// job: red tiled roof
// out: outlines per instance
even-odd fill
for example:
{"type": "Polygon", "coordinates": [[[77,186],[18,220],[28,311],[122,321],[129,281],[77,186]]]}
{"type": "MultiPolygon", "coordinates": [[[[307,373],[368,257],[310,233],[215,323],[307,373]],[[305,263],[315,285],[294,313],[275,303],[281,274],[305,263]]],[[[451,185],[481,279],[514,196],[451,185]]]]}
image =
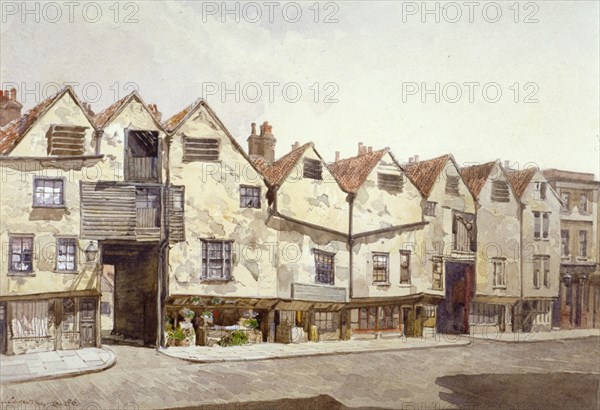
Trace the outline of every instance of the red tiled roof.
{"type": "Polygon", "coordinates": [[[130,101],[135,92],[132,92],[123,98],[114,103],[102,111],[95,115],[94,119],[95,123],[98,128],[104,128],[109,121],[130,101]]]}
{"type": "Polygon", "coordinates": [[[337,161],[329,165],[330,170],[334,176],[339,182],[342,188],[347,192],[355,193],[364,183],[371,172],[381,159],[388,151],[387,149],[380,150],[353,157],[337,161]]]}
{"type": "Polygon", "coordinates": [[[268,164],[261,158],[256,158],[253,162],[258,170],[263,173],[269,184],[275,185],[279,185],[284,181],[307,149],[312,146],[312,143],[307,143],[294,149],[290,152],[279,159],[272,164],[268,164]]]}
{"type": "Polygon", "coordinates": [[[496,160],[485,164],[475,165],[468,167],[461,168],[460,172],[463,179],[465,183],[474,195],[478,196],[486,182],[491,172],[496,164],[496,160]]]}
{"type": "Polygon", "coordinates": [[[198,99],[198,100],[186,107],[181,111],[177,113],[165,121],[163,123],[164,128],[170,132],[174,131],[176,129],[183,123],[190,113],[191,113],[202,103],[202,99],[198,99]]]}
{"type": "Polygon", "coordinates": [[[523,194],[532,177],[536,174],[537,168],[529,168],[519,171],[512,171],[507,173],[507,177],[515,192],[518,198],[522,197],[523,194]]]}
{"type": "Polygon", "coordinates": [[[403,165],[410,178],[425,197],[428,197],[434,185],[448,160],[451,158],[449,154],[427,160],[409,163],[403,165]]]}
{"type": "Polygon", "coordinates": [[[28,111],[23,115],[0,128],[0,155],[8,155],[16,146],[29,130],[44,113],[59,99],[70,89],[66,87],[62,90],[43,101],[28,111]]]}

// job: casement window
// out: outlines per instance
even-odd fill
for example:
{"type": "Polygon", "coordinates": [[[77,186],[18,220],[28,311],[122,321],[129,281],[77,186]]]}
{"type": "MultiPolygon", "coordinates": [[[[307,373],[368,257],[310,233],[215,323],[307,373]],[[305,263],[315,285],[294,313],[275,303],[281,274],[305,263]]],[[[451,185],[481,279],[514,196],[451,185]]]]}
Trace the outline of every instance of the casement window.
{"type": "Polygon", "coordinates": [[[305,158],[303,162],[303,177],[306,178],[318,180],[322,180],[322,165],[321,161],[307,158],[305,158]]]}
{"type": "Polygon", "coordinates": [[[389,283],[389,253],[375,253],[372,255],[373,263],[373,283],[389,283]]]}
{"type": "Polygon", "coordinates": [[[231,279],[232,253],[232,241],[224,241],[202,240],[202,279],[209,280],[227,280],[231,279]]]}
{"type": "Polygon", "coordinates": [[[561,230],[561,255],[566,257],[570,255],[570,234],[568,230],[561,230]]]}
{"type": "Polygon", "coordinates": [[[537,212],[533,212],[534,218],[534,239],[548,239],[549,235],[549,212],[539,212],[535,211],[537,212]]]}
{"type": "Polygon", "coordinates": [[[47,132],[48,143],[47,150],[48,155],[67,156],[79,156],[84,155],[85,151],[84,144],[86,127],[57,125],[52,125],[47,132]]]}
{"type": "Polygon", "coordinates": [[[427,201],[425,202],[424,211],[424,215],[429,216],[435,216],[436,214],[436,208],[437,202],[427,201]]]}
{"type": "Polygon", "coordinates": [[[111,307],[109,302],[101,302],[100,307],[100,313],[103,315],[110,315],[111,313],[111,307]]]}
{"type": "Polygon", "coordinates": [[[13,339],[22,338],[39,338],[48,337],[48,322],[49,305],[46,299],[41,301],[15,302],[11,303],[11,331],[13,339]]]}
{"type": "Polygon", "coordinates": [[[476,252],[475,217],[473,214],[454,212],[453,217],[452,234],[453,232],[453,250],[460,252],[476,252]]]}
{"type": "Polygon", "coordinates": [[[502,306],[498,305],[483,303],[471,302],[469,312],[469,322],[472,324],[498,324],[501,307],[502,306]]]}
{"type": "Polygon", "coordinates": [[[64,179],[60,178],[35,178],[34,183],[33,206],[36,207],[64,207],[64,179]]]}
{"type": "Polygon", "coordinates": [[[260,187],[244,186],[240,186],[240,208],[261,208],[260,193],[260,187]]]}
{"type": "Polygon", "coordinates": [[[562,207],[563,210],[568,211],[570,208],[570,204],[571,196],[570,192],[566,192],[562,191],[561,193],[562,207]]]}
{"type": "Polygon", "coordinates": [[[509,187],[507,182],[502,180],[495,180],[492,183],[491,201],[496,202],[509,202],[509,187]]]}
{"type": "Polygon", "coordinates": [[[533,272],[533,286],[536,288],[540,288],[543,282],[543,286],[547,288],[549,287],[550,263],[550,257],[547,255],[535,255],[533,258],[534,267],[533,272]]]}
{"type": "Polygon", "coordinates": [[[581,193],[580,196],[579,205],[578,207],[580,212],[583,213],[587,213],[588,211],[588,198],[587,194],[583,193],[581,193]]]}
{"type": "Polygon", "coordinates": [[[456,176],[446,175],[445,193],[450,195],[457,196],[459,195],[459,178],[460,177],[456,176]]]}
{"type": "Polygon", "coordinates": [[[9,274],[15,275],[22,274],[27,274],[33,272],[33,236],[10,236],[9,241],[9,274]]]}
{"type": "Polygon", "coordinates": [[[399,322],[400,310],[399,306],[387,305],[389,306],[378,306],[364,307],[359,309],[359,330],[393,330],[399,328],[399,322]]]}
{"type": "Polygon", "coordinates": [[[64,272],[72,272],[76,271],[77,267],[77,239],[73,238],[57,238],[56,268],[57,271],[64,272]]]}
{"type": "Polygon", "coordinates": [[[432,289],[437,290],[443,290],[443,259],[440,257],[433,257],[432,260],[432,289]]]}
{"type": "Polygon", "coordinates": [[[587,231],[583,230],[579,230],[579,256],[583,258],[587,257],[587,231]]]}
{"type": "Polygon", "coordinates": [[[142,228],[152,228],[160,226],[160,188],[136,188],[136,226],[142,228]]]}
{"type": "Polygon", "coordinates": [[[315,249],[312,249],[315,263],[315,281],[316,283],[333,285],[335,278],[334,264],[335,254],[315,249]]]}
{"type": "Polygon", "coordinates": [[[208,161],[219,161],[219,140],[211,138],[190,138],[186,136],[183,139],[183,162],[208,161]]]}
{"type": "Polygon", "coordinates": [[[409,284],[411,281],[411,251],[407,250],[400,250],[400,284],[409,284]]]}
{"type": "Polygon", "coordinates": [[[182,190],[177,190],[175,189],[180,189],[182,187],[175,187],[171,190],[172,200],[172,208],[176,210],[183,210],[184,198],[184,194],[182,190]]]}
{"type": "Polygon", "coordinates": [[[539,200],[545,200],[546,198],[547,184],[546,182],[541,182],[537,181],[539,182],[534,182],[534,199],[539,200]]]}
{"type": "Polygon", "coordinates": [[[492,264],[493,288],[506,288],[506,258],[492,258],[492,264]]]}
{"type": "Polygon", "coordinates": [[[377,174],[378,184],[379,188],[393,194],[398,193],[402,193],[403,191],[404,182],[403,175],[397,174],[393,174],[379,173],[377,174]]]}
{"type": "Polygon", "coordinates": [[[339,320],[337,312],[323,311],[315,311],[315,324],[320,332],[334,332],[338,330],[338,326],[339,320]]]}

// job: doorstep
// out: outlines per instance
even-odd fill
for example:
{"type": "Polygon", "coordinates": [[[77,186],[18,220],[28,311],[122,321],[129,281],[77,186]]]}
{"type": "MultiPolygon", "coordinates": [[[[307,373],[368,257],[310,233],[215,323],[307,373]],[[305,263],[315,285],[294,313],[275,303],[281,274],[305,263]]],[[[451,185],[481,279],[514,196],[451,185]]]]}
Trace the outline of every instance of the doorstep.
{"type": "Polygon", "coordinates": [[[473,331],[468,335],[464,335],[472,338],[490,341],[494,341],[508,343],[520,343],[524,342],[528,343],[558,340],[563,340],[578,339],[594,337],[600,337],[600,329],[581,329],[559,330],[552,330],[525,332],[500,332],[495,329],[491,329],[488,331],[482,330],[486,328],[482,328],[473,331]]]}
{"type": "Polygon", "coordinates": [[[453,347],[469,345],[471,342],[468,337],[449,340],[439,337],[432,336],[428,338],[399,338],[381,339],[316,342],[307,342],[294,344],[262,343],[230,347],[212,346],[214,347],[198,346],[160,348],[160,353],[175,358],[198,363],[214,363],[251,361],[332,355],[385,352],[392,351],[453,347]]]}
{"type": "Polygon", "coordinates": [[[8,356],[0,355],[0,383],[5,384],[66,377],[71,377],[83,374],[98,372],[109,368],[115,364],[116,356],[112,350],[102,346],[102,348],[88,348],[73,350],[42,352],[8,356]]]}

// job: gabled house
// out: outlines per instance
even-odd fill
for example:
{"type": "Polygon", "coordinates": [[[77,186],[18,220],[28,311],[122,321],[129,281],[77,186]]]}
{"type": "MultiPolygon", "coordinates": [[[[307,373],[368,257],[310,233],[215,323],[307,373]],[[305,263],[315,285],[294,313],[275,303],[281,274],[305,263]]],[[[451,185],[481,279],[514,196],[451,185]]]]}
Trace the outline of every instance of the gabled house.
{"type": "Polygon", "coordinates": [[[415,245],[419,231],[424,224],[421,206],[422,196],[388,148],[374,151],[359,144],[358,156],[339,160],[330,164],[330,169],[348,196],[349,206],[349,221],[348,232],[351,251],[350,256],[351,273],[349,315],[350,331],[355,338],[376,333],[420,335],[422,324],[430,313],[435,311],[434,305],[441,300],[441,296],[432,291],[429,276],[425,275],[416,259],[415,245]]]}
{"type": "MultiPolygon", "coordinates": [[[[160,121],[160,114],[154,105],[147,105],[137,92],[133,92],[93,116],[97,130],[96,148],[104,155],[105,172],[93,181],[81,181],[81,193],[82,237],[98,240],[100,244],[101,258],[105,270],[114,271],[113,329],[111,333],[150,344],[156,343],[158,326],[157,311],[160,284],[158,280],[160,268],[169,234],[168,227],[173,231],[182,231],[183,220],[169,212],[165,204],[174,189],[165,184],[167,180],[167,134],[160,121]]],[[[101,316],[104,321],[111,321],[107,316],[101,316]]]]}
{"type": "MultiPolygon", "coordinates": [[[[210,339],[215,328],[237,325],[240,320],[257,319],[261,333],[260,340],[273,341],[275,337],[273,309],[278,300],[277,265],[278,261],[276,232],[267,226],[268,213],[267,184],[249,157],[209,106],[203,100],[198,100],[164,123],[171,136],[168,155],[167,184],[173,187],[180,187],[179,196],[173,196],[169,205],[169,212],[179,212],[184,222],[183,232],[174,232],[170,226],[172,236],[165,259],[166,273],[164,315],[171,324],[176,325],[182,322],[181,309],[190,309],[198,320],[206,316],[205,329],[196,329],[210,339]]],[[[207,340],[198,340],[201,344],[207,340]]]]}
{"type": "Polygon", "coordinates": [[[475,269],[475,291],[469,311],[469,325],[475,332],[481,327],[492,327],[501,332],[513,327],[513,308],[521,296],[521,272],[520,268],[521,252],[521,203],[510,183],[504,169],[499,161],[493,161],[460,169],[463,179],[478,202],[478,208],[476,213],[477,251],[475,269]]]}
{"type": "Polygon", "coordinates": [[[527,332],[534,330],[551,330],[552,324],[553,307],[559,291],[560,273],[560,216],[561,202],[557,194],[549,185],[545,177],[537,167],[533,167],[518,171],[507,170],[507,175],[515,193],[523,204],[521,222],[521,295],[519,303],[514,306],[514,326],[515,330],[527,332]]]}
{"type": "Polygon", "coordinates": [[[600,328],[600,271],[599,267],[600,249],[600,206],[598,205],[600,196],[600,182],[594,178],[594,174],[552,169],[542,171],[549,183],[562,199],[562,207],[560,211],[561,275],[559,298],[560,307],[554,311],[554,327],[559,326],[564,329],[581,328],[600,328]]]}
{"type": "Polygon", "coordinates": [[[81,233],[80,180],[94,180],[108,169],[97,149],[97,138],[94,121],[70,87],[66,87],[55,95],[41,102],[23,115],[0,128],[0,208],[2,212],[0,230],[0,241],[8,246],[2,248],[0,271],[0,353],[14,354],[61,349],[75,349],[100,345],[99,316],[99,280],[101,271],[97,256],[99,243],[93,238],[84,238],[81,233]]]}
{"type": "Polygon", "coordinates": [[[476,209],[476,200],[460,175],[460,169],[452,155],[448,154],[436,158],[420,161],[411,161],[403,166],[423,195],[423,209],[424,219],[428,222],[419,233],[417,258],[412,262],[421,264],[421,269],[429,280],[428,284],[434,293],[443,296],[444,300],[438,305],[435,325],[439,333],[469,333],[469,310],[475,287],[475,264],[477,233],[475,213],[476,209]]]}
{"type": "MultiPolygon", "coordinates": [[[[347,337],[347,321],[341,310],[349,300],[348,290],[350,277],[347,233],[349,224],[347,194],[340,187],[338,182],[312,143],[301,145],[295,143],[291,151],[273,163],[267,163],[268,155],[255,160],[269,184],[269,210],[268,225],[276,231],[278,248],[277,271],[277,295],[281,300],[276,306],[277,340],[336,340],[347,337]],[[316,334],[309,333],[312,325],[316,326],[316,334]]],[[[261,128],[260,141],[269,146],[271,141],[269,125],[265,123],[261,128]]],[[[251,156],[257,154],[252,145],[252,135],[249,139],[251,156]]]]}

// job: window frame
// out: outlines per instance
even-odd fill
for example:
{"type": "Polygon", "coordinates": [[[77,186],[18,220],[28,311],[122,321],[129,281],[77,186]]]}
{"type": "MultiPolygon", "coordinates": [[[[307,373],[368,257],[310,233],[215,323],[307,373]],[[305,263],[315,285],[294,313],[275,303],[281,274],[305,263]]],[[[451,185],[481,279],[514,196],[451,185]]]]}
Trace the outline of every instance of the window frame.
{"type": "Polygon", "coordinates": [[[432,279],[431,283],[432,287],[432,290],[444,290],[444,259],[440,256],[432,257],[431,262],[432,260],[432,279]],[[439,266],[439,273],[436,267],[436,266],[439,266]],[[435,286],[437,282],[439,282],[439,286],[435,286]],[[440,278],[436,279],[436,277],[438,274],[440,278]]]}
{"type": "Polygon", "coordinates": [[[588,256],[587,247],[588,249],[588,231],[586,230],[579,230],[578,253],[578,257],[583,258],[587,258],[588,256]],[[584,245],[583,249],[583,253],[582,250],[582,244],[584,245]]]}
{"type": "MultiPolygon", "coordinates": [[[[52,208],[57,209],[66,208],[66,194],[65,196],[66,178],[64,177],[34,177],[33,182],[33,191],[32,208],[52,208]],[[60,204],[47,204],[43,203],[43,197],[44,193],[42,191],[42,203],[36,203],[36,197],[38,185],[39,182],[54,182],[52,183],[60,182],[61,187],[60,192],[60,204]]],[[[53,188],[56,189],[55,185],[53,188]]],[[[42,187],[45,188],[45,186],[42,187]]]]}
{"type": "MultiPolygon", "coordinates": [[[[9,234],[8,262],[8,267],[7,276],[35,276],[34,269],[34,248],[35,244],[34,240],[35,236],[32,234],[9,234]],[[23,247],[23,240],[27,239],[31,241],[30,252],[30,268],[26,270],[13,269],[13,240],[21,240],[21,250],[23,247]]],[[[22,257],[23,251],[18,255],[22,257]]]]}
{"type": "Polygon", "coordinates": [[[570,231],[567,229],[562,229],[561,232],[561,257],[568,257],[571,255],[570,252],[570,231]]]}
{"type": "Polygon", "coordinates": [[[452,196],[460,196],[460,176],[458,175],[447,175],[446,173],[445,193],[452,196]]]}
{"type": "Polygon", "coordinates": [[[240,202],[240,208],[245,209],[261,209],[261,186],[241,185],[239,186],[240,202]],[[243,206],[243,198],[249,199],[253,200],[252,206],[243,206]],[[256,196],[254,195],[247,195],[247,190],[251,190],[253,194],[254,194],[256,190],[256,196]],[[246,194],[242,194],[242,190],[246,190],[246,194]],[[258,201],[255,205],[254,200],[258,201]]]}
{"type": "Polygon", "coordinates": [[[497,179],[492,181],[492,187],[490,195],[491,195],[491,202],[504,203],[510,202],[511,193],[510,190],[509,182],[501,179],[497,179]],[[506,191],[506,196],[504,196],[504,191],[506,191]],[[502,195],[499,195],[499,192],[502,192],[502,195]]]}
{"type": "Polygon", "coordinates": [[[233,240],[201,239],[201,272],[200,277],[201,281],[221,281],[225,282],[233,280],[233,240]],[[210,261],[221,261],[221,276],[214,276],[210,275],[211,270],[210,267],[210,261]],[[212,244],[220,244],[221,258],[210,258],[210,252],[216,250],[208,248],[212,244]]]}
{"type": "Polygon", "coordinates": [[[542,200],[546,200],[547,196],[547,182],[541,181],[535,181],[534,184],[534,199],[542,201],[542,200]]]}
{"type": "Polygon", "coordinates": [[[587,193],[580,193],[578,205],[578,209],[580,213],[588,214],[589,213],[588,208],[589,199],[587,193]],[[584,204],[584,206],[582,209],[581,205],[584,204]],[[585,201],[582,201],[583,198],[585,198],[585,201]]]}
{"type": "MultiPolygon", "coordinates": [[[[78,273],[78,238],[71,236],[56,237],[56,244],[55,267],[55,272],[60,273],[78,273]],[[73,269],[59,269],[59,256],[61,241],[73,241],[73,262],[73,269]]],[[[67,259],[69,255],[68,249],[69,245],[64,245],[67,246],[67,259]]],[[[64,262],[68,265],[68,260],[64,262]]]]}
{"type": "Polygon", "coordinates": [[[550,212],[533,211],[534,223],[534,240],[549,240],[549,228],[550,222],[549,218],[550,216],[550,212]]]}
{"type": "Polygon", "coordinates": [[[424,207],[423,212],[425,217],[426,216],[435,217],[436,215],[437,202],[433,201],[426,201],[424,207]]]}
{"type": "Polygon", "coordinates": [[[560,196],[561,202],[562,204],[561,209],[564,211],[569,211],[570,209],[571,196],[571,192],[569,191],[561,191],[560,196]]]}
{"type": "Polygon", "coordinates": [[[409,250],[399,250],[400,258],[400,284],[411,284],[411,267],[412,269],[411,256],[412,252],[409,250]],[[407,267],[403,267],[403,261],[405,257],[407,262],[407,267]],[[407,271],[407,280],[405,275],[403,276],[403,270],[407,271]]]}
{"type": "MultiPolygon", "coordinates": [[[[389,271],[389,253],[381,252],[373,252],[371,260],[372,260],[372,283],[375,285],[386,285],[390,284],[389,271]],[[385,258],[385,268],[383,280],[376,279],[376,269],[376,265],[381,266],[381,262],[376,262],[376,258],[385,258]]],[[[383,267],[379,267],[377,269],[379,270],[383,269],[383,267]]],[[[377,278],[380,278],[379,273],[377,273],[377,278]]]]}
{"type": "Polygon", "coordinates": [[[506,258],[502,257],[494,257],[491,259],[492,273],[492,285],[493,289],[506,289],[506,258]],[[501,269],[499,272],[497,269],[500,265],[501,269]]]}
{"type": "Polygon", "coordinates": [[[314,271],[315,279],[314,277],[315,284],[326,285],[335,285],[335,253],[329,252],[324,251],[319,249],[314,248],[312,249],[314,264],[314,271]],[[330,269],[325,268],[324,266],[327,266],[326,259],[330,259],[330,269]]]}

